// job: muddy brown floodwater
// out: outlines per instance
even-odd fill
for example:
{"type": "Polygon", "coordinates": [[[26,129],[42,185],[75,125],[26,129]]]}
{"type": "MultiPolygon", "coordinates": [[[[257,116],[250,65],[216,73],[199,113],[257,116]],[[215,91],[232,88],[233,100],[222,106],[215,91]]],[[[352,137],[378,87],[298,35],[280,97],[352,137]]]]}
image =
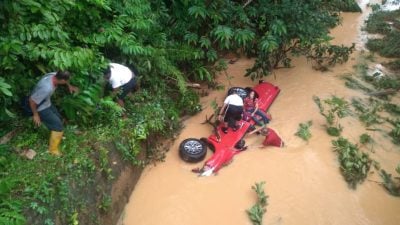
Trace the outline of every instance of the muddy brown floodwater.
{"type": "MultiPolygon", "coordinates": [[[[340,76],[345,73],[352,72],[359,53],[355,51],[348,63],[334,67],[332,71],[323,73],[313,70],[305,58],[297,58],[293,60],[293,68],[276,70],[273,75],[264,79],[280,87],[281,91],[269,111],[273,117],[269,126],[277,131],[287,144],[284,148],[269,147],[262,149],[258,148],[262,141],[261,136],[249,136],[246,140],[248,150],[236,155],[232,163],[222,168],[216,176],[198,177],[190,169],[202,166],[203,162],[196,164],[185,163],[178,157],[178,146],[181,141],[190,137],[207,137],[212,131],[211,125],[201,125],[207,115],[212,115],[211,102],[215,100],[219,103],[223,101],[226,91],[213,91],[201,100],[204,110],[184,122],[185,127],[167,154],[165,162],[146,168],[135,188],[125,209],[122,222],[125,225],[252,225],[245,211],[256,202],[256,193],[250,188],[257,182],[265,181],[264,191],[269,196],[267,210],[262,219],[265,225],[282,224],[310,225],[319,224],[335,224],[339,225],[370,224],[400,225],[400,199],[387,194],[382,187],[374,181],[382,181],[376,171],[368,176],[367,180],[354,190],[350,189],[339,171],[339,166],[336,153],[332,151],[332,137],[328,136],[323,126],[325,121],[311,97],[317,96],[323,99],[334,95],[348,99],[352,97],[367,97],[360,92],[346,88],[340,76]],[[312,137],[308,143],[294,135],[300,124],[310,120],[314,121],[311,129],[312,137]]],[[[362,49],[360,31],[361,21],[365,18],[365,14],[351,13],[343,13],[343,24],[332,31],[335,43],[349,45],[353,42],[357,42],[357,49],[362,49]]],[[[374,147],[375,153],[369,152],[370,156],[381,163],[382,168],[393,174],[396,166],[400,161],[400,150],[386,138],[374,133],[369,133],[377,143],[374,147]]],[[[227,89],[231,86],[254,86],[257,82],[244,77],[245,69],[250,67],[254,61],[243,58],[228,67],[228,77],[222,74],[218,79],[227,89]]],[[[343,135],[353,143],[357,142],[360,134],[367,132],[355,117],[349,117],[340,121],[344,128],[343,135]]],[[[206,158],[211,155],[210,150],[206,158]]]]}

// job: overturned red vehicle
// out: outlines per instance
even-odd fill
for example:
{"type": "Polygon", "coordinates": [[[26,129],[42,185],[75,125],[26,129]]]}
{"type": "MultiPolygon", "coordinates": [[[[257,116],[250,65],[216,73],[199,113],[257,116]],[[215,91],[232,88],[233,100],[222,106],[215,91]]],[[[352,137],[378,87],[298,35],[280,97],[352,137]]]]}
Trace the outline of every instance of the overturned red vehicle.
{"type": "MultiPolygon", "coordinates": [[[[244,150],[245,146],[244,138],[247,132],[253,128],[255,123],[253,120],[246,120],[242,119],[239,123],[239,129],[233,131],[230,127],[226,135],[221,129],[223,125],[221,124],[214,128],[215,132],[207,138],[196,139],[194,138],[185,139],[179,146],[179,154],[182,159],[187,162],[198,162],[204,159],[206,155],[207,147],[209,147],[215,153],[205,163],[203,167],[197,171],[202,176],[208,176],[218,171],[223,166],[229,163],[233,158],[237,154],[244,150]]],[[[281,90],[272,84],[267,82],[260,81],[260,83],[252,88],[243,88],[235,87],[228,90],[228,95],[235,90],[243,98],[245,98],[250,90],[254,90],[258,96],[259,110],[267,111],[281,90]]]]}

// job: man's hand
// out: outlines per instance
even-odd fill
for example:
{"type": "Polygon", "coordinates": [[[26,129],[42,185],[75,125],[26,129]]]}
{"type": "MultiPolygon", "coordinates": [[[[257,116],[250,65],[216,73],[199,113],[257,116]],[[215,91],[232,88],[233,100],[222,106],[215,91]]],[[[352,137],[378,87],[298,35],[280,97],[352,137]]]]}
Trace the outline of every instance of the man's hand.
{"type": "Polygon", "coordinates": [[[37,113],[33,115],[33,121],[36,126],[40,126],[41,124],[41,120],[39,114],[37,114],[37,113]]]}
{"type": "Polygon", "coordinates": [[[79,92],[79,88],[68,83],[67,84],[68,88],[70,93],[78,93],[79,92]]]}

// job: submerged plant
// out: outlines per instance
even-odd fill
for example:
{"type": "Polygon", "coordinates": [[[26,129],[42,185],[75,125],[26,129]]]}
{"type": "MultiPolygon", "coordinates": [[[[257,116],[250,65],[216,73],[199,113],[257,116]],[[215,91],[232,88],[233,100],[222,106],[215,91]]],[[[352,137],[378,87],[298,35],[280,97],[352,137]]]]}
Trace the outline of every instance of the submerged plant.
{"type": "Polygon", "coordinates": [[[365,144],[372,143],[373,141],[373,140],[369,134],[363,133],[365,134],[360,135],[360,142],[361,144],[365,144]]]}
{"type": "Polygon", "coordinates": [[[336,140],[332,141],[333,147],[334,145],[334,150],[338,153],[340,165],[340,170],[346,181],[351,188],[355,189],[358,184],[363,182],[367,176],[368,172],[370,169],[372,161],[369,157],[369,155],[359,150],[357,145],[351,144],[346,138],[340,137],[336,140]]]}
{"type": "Polygon", "coordinates": [[[400,120],[398,119],[395,121],[389,121],[394,127],[389,133],[389,134],[392,138],[392,142],[395,144],[399,145],[400,143],[400,120]]]}
{"type": "Polygon", "coordinates": [[[360,121],[364,123],[367,127],[374,124],[379,124],[383,122],[377,112],[382,111],[382,103],[378,101],[371,98],[370,98],[367,106],[359,99],[352,99],[352,105],[356,110],[357,113],[358,111],[360,121]]]}
{"type": "Polygon", "coordinates": [[[297,136],[301,138],[306,141],[308,141],[311,137],[312,136],[309,130],[309,129],[312,125],[312,121],[311,120],[305,123],[300,123],[299,126],[298,131],[294,134],[297,136]]]}
{"type": "Polygon", "coordinates": [[[362,82],[355,78],[350,75],[347,75],[342,78],[346,81],[345,82],[346,87],[350,88],[351,89],[359,89],[367,93],[371,92],[371,89],[365,86],[362,82]]]}
{"type": "MultiPolygon", "coordinates": [[[[380,172],[380,174],[384,181],[383,180],[383,185],[384,187],[391,195],[398,196],[400,197],[400,177],[396,177],[392,178],[392,175],[388,173],[384,170],[382,169],[380,172]]],[[[396,171],[400,176],[400,164],[399,164],[396,169],[396,171]]]]}
{"type": "Polygon", "coordinates": [[[383,106],[385,110],[386,111],[390,113],[391,114],[395,115],[400,116],[400,106],[398,105],[397,105],[390,103],[385,103],[383,106]]]}
{"type": "Polygon", "coordinates": [[[320,97],[314,96],[313,99],[319,108],[320,112],[321,115],[324,116],[327,122],[327,133],[332,136],[340,136],[340,134],[343,129],[343,128],[339,123],[339,118],[343,118],[349,114],[350,114],[349,104],[344,98],[340,98],[335,96],[332,96],[332,98],[321,101],[320,97]]]}
{"type": "Polygon", "coordinates": [[[263,181],[264,182],[256,183],[253,187],[252,185],[252,189],[256,192],[258,199],[255,205],[253,205],[250,209],[246,211],[253,225],[262,225],[263,214],[266,212],[267,200],[268,196],[266,196],[264,190],[264,186],[265,182],[263,181]]]}

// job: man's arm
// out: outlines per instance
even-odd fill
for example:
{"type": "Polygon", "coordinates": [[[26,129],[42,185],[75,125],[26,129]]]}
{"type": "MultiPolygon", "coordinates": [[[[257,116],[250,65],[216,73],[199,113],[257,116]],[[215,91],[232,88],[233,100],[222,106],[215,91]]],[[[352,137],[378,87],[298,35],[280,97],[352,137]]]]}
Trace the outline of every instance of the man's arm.
{"type": "Polygon", "coordinates": [[[219,120],[223,120],[225,109],[227,106],[227,104],[224,104],[223,107],[221,107],[218,117],[219,120]]]}
{"type": "Polygon", "coordinates": [[[32,111],[33,115],[33,121],[35,125],[40,126],[41,122],[41,120],[37,110],[37,105],[31,98],[30,96],[29,99],[29,105],[32,111]]]}

